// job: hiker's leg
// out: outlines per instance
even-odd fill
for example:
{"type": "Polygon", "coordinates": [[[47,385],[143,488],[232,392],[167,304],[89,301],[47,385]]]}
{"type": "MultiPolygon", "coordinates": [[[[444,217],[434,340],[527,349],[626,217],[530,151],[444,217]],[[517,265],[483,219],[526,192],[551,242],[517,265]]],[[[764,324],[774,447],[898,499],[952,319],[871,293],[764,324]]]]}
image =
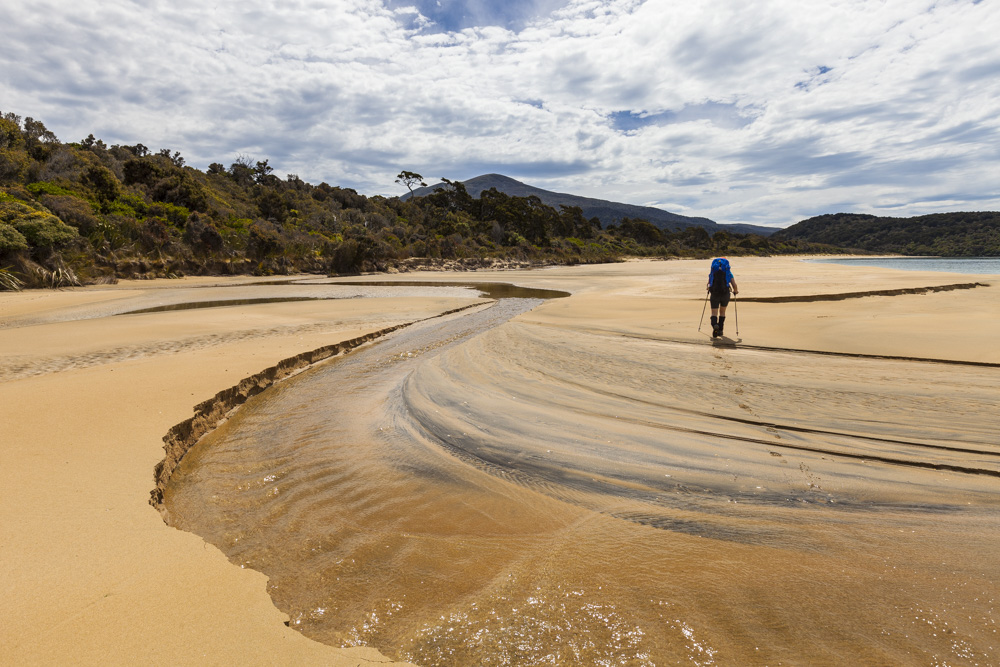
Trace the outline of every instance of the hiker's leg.
{"type": "Polygon", "coordinates": [[[712,295],[710,302],[712,315],[711,316],[711,323],[713,331],[713,339],[719,335],[719,317],[720,301],[717,296],[712,295]]]}

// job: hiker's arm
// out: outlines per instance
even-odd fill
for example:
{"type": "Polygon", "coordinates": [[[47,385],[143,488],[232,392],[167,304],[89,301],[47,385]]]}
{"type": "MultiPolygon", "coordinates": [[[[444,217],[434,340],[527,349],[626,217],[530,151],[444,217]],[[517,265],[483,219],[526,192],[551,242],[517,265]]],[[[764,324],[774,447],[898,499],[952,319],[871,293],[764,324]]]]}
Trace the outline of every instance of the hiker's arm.
{"type": "Polygon", "coordinates": [[[730,282],[731,285],[733,290],[733,294],[738,294],[739,291],[735,279],[732,279],[730,282]]]}

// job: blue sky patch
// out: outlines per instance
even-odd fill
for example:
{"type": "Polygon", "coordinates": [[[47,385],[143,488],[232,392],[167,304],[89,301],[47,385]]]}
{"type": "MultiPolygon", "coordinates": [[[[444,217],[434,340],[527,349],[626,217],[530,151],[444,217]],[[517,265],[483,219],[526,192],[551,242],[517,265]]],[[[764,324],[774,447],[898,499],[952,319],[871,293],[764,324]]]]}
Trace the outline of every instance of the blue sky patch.
{"type": "Polygon", "coordinates": [[[702,104],[688,105],[677,111],[668,110],[658,113],[635,112],[628,110],[613,112],[608,116],[614,129],[624,133],[633,132],[648,126],[659,126],[703,120],[707,120],[715,125],[728,129],[738,129],[746,126],[753,122],[753,115],[747,110],[741,109],[734,104],[715,102],[707,102],[702,104]]]}
{"type": "Polygon", "coordinates": [[[832,70],[832,68],[820,65],[808,71],[809,78],[798,82],[795,84],[795,88],[808,90],[818,85],[821,85],[826,82],[819,79],[832,70]]]}
{"type": "Polygon", "coordinates": [[[505,0],[501,2],[490,2],[482,0],[387,0],[387,6],[391,9],[414,7],[434,24],[425,28],[429,32],[455,32],[474,27],[497,26],[518,32],[533,20],[546,17],[566,4],[568,0],[505,0]]]}

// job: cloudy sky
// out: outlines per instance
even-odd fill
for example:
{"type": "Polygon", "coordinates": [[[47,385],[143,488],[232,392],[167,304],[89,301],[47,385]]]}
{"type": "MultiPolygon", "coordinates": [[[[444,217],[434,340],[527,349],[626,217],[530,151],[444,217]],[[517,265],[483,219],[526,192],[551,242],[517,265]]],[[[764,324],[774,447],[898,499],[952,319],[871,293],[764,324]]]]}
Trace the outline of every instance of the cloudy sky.
{"type": "Polygon", "coordinates": [[[393,181],[401,170],[460,180],[495,171],[547,189],[650,206],[725,222],[784,226],[816,214],[846,211],[905,216],[959,210],[1000,210],[1000,0],[505,0],[39,0],[6,5],[0,31],[0,111],[38,118],[63,141],[78,141],[91,133],[107,142],[179,150],[190,165],[204,169],[211,162],[231,163],[240,154],[269,161],[277,173],[388,196],[406,192],[393,181]]]}

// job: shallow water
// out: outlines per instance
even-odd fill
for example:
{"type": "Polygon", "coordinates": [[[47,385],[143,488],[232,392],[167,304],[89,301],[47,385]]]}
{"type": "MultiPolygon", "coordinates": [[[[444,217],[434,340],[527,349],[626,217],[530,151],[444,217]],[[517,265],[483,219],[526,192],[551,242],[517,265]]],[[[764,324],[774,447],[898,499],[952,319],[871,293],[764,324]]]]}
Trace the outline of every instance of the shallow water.
{"type": "Polygon", "coordinates": [[[549,299],[569,296],[568,292],[554,290],[524,287],[503,283],[449,282],[417,281],[343,281],[313,280],[309,282],[297,281],[278,281],[271,283],[259,283],[255,286],[281,286],[317,290],[320,294],[313,296],[283,296],[221,299],[179,302],[120,312],[116,315],[130,315],[187,310],[306,301],[359,298],[363,296],[369,298],[395,296],[402,294],[440,296],[448,292],[455,295],[478,295],[494,299],[520,298],[525,299],[549,299]],[[432,288],[418,291],[412,288],[432,288]],[[378,290],[371,288],[392,288],[378,290]]]}
{"type": "Polygon", "coordinates": [[[531,299],[543,299],[562,298],[570,295],[567,291],[525,287],[506,283],[484,282],[409,281],[344,281],[338,280],[333,284],[359,286],[401,288],[399,287],[430,287],[438,289],[445,287],[458,287],[474,289],[487,298],[500,299],[514,298],[531,299]]]}
{"type": "Polygon", "coordinates": [[[807,260],[812,262],[841,264],[851,266],[863,266],[918,271],[932,271],[979,275],[1000,275],[1000,257],[971,257],[955,258],[933,257],[878,257],[876,258],[828,258],[807,260]]]}
{"type": "Polygon", "coordinates": [[[165,492],[169,522],[219,546],[235,562],[267,573],[274,603],[307,635],[332,645],[373,645],[388,655],[429,665],[630,664],[992,664],[1000,653],[997,575],[1000,571],[1000,451],[995,434],[996,369],[736,349],[573,333],[512,320],[540,302],[510,298],[469,312],[420,323],[278,385],[248,402],[234,417],[191,450],[165,492]]]}

